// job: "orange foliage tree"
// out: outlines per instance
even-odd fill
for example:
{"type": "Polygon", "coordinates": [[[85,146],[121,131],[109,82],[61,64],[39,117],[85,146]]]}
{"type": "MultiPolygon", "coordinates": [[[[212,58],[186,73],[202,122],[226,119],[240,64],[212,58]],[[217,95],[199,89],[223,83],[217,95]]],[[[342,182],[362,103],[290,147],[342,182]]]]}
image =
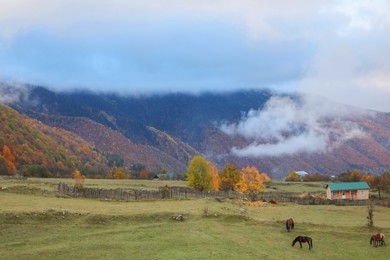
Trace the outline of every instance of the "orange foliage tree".
{"type": "Polygon", "coordinates": [[[367,182],[367,183],[370,187],[373,186],[373,185],[375,181],[375,177],[371,175],[367,174],[366,174],[362,176],[360,180],[360,181],[367,182]]]}
{"type": "Polygon", "coordinates": [[[139,174],[139,178],[144,179],[148,179],[149,177],[149,171],[146,169],[142,169],[139,174]]]}
{"type": "Polygon", "coordinates": [[[212,176],[212,190],[218,191],[220,188],[220,180],[218,172],[218,168],[212,163],[208,161],[208,165],[210,173],[212,176]]]}
{"type": "Polygon", "coordinates": [[[270,182],[271,179],[270,178],[266,173],[261,173],[260,176],[263,181],[263,183],[267,183],[270,182]]]}
{"type": "Polygon", "coordinates": [[[75,186],[79,188],[82,188],[83,186],[83,184],[85,180],[85,176],[83,175],[81,175],[80,171],[76,169],[73,173],[72,176],[73,178],[76,182],[75,186]]]}
{"type": "Polygon", "coordinates": [[[82,144],[82,149],[83,153],[87,154],[91,154],[92,152],[89,146],[90,145],[85,144],[83,146],[82,144]]]}
{"type": "Polygon", "coordinates": [[[247,166],[241,170],[241,176],[240,180],[237,184],[236,186],[236,190],[245,194],[248,196],[249,200],[254,201],[255,201],[259,192],[263,191],[265,187],[264,186],[263,181],[257,168],[253,166],[251,167],[247,166]]]}
{"type": "Polygon", "coordinates": [[[16,171],[15,160],[16,162],[15,157],[12,153],[10,148],[6,145],[3,146],[3,151],[4,152],[0,153],[1,165],[0,169],[0,174],[11,175],[16,174],[17,170],[16,171]]]}

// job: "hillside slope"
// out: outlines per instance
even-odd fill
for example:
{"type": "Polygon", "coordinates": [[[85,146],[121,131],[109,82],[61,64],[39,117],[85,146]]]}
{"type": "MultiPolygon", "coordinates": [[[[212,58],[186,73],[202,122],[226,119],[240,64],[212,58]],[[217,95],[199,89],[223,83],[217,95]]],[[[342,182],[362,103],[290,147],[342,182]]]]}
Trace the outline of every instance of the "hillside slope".
{"type": "Polygon", "coordinates": [[[152,171],[160,171],[165,168],[166,170],[173,171],[180,173],[184,173],[188,165],[189,160],[195,155],[201,153],[186,144],[172,137],[167,134],[163,134],[156,129],[150,130],[158,143],[160,143],[159,147],[155,147],[147,145],[133,143],[132,141],[121,133],[85,117],[55,116],[29,111],[29,115],[54,127],[60,127],[76,134],[95,146],[98,150],[106,153],[117,154],[124,160],[124,165],[129,168],[135,164],[142,164],[152,171]]]}
{"type": "Polygon", "coordinates": [[[31,119],[21,115],[14,110],[0,103],[0,120],[1,124],[0,131],[0,147],[6,146],[10,148],[11,152],[15,158],[15,165],[19,171],[26,167],[33,165],[39,165],[44,166],[55,176],[67,176],[77,168],[87,175],[104,175],[107,171],[107,161],[104,156],[95,151],[88,142],[71,132],[58,128],[53,128],[43,124],[39,121],[31,119]]]}

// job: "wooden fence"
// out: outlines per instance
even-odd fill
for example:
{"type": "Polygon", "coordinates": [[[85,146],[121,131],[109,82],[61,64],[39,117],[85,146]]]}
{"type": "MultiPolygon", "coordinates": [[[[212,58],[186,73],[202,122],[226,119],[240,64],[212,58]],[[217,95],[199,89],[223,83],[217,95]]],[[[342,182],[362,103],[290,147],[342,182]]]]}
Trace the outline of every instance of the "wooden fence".
{"type": "Polygon", "coordinates": [[[390,207],[390,199],[384,200],[332,200],[315,197],[315,196],[311,197],[299,198],[296,193],[279,193],[271,194],[263,193],[258,196],[258,199],[265,201],[288,202],[295,203],[303,205],[325,205],[348,206],[361,206],[374,205],[381,206],[390,207]]]}
{"type": "MultiPolygon", "coordinates": [[[[122,189],[108,189],[88,188],[73,186],[69,186],[64,183],[58,183],[58,189],[59,193],[69,196],[74,197],[94,198],[129,201],[134,200],[148,200],[171,199],[182,199],[217,198],[245,199],[245,195],[232,191],[200,191],[187,187],[169,187],[167,186],[161,187],[157,190],[122,189]]],[[[374,205],[390,207],[390,200],[330,200],[314,197],[299,198],[296,193],[260,193],[258,196],[258,200],[262,200],[268,202],[273,201],[277,203],[290,202],[305,205],[326,205],[349,206],[359,206],[374,205]]]]}
{"type": "Polygon", "coordinates": [[[128,201],[133,200],[145,200],[168,199],[172,198],[177,199],[202,198],[244,198],[243,194],[232,191],[199,191],[191,188],[181,187],[162,187],[158,190],[150,190],[128,189],[108,189],[88,188],[73,186],[69,186],[64,183],[59,183],[58,190],[61,194],[74,197],[95,198],[119,200],[124,200],[128,201]]]}

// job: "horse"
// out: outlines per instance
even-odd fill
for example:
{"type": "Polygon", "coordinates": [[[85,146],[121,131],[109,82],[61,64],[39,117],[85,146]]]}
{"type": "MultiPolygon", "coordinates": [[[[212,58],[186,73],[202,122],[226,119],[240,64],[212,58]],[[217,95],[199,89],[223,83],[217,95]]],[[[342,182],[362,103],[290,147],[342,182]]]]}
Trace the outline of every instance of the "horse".
{"type": "Polygon", "coordinates": [[[293,228],[294,230],[294,222],[292,218],[290,218],[286,220],[286,228],[289,233],[293,228]]]}
{"type": "Polygon", "coordinates": [[[379,233],[372,235],[370,239],[370,245],[374,245],[376,248],[379,244],[380,246],[385,245],[385,235],[382,233],[379,233]]]}
{"type": "Polygon", "coordinates": [[[293,240],[292,245],[293,247],[297,241],[298,242],[300,243],[300,248],[302,248],[302,243],[303,243],[307,242],[309,246],[309,251],[313,246],[312,239],[311,237],[303,236],[298,236],[293,240]]]}

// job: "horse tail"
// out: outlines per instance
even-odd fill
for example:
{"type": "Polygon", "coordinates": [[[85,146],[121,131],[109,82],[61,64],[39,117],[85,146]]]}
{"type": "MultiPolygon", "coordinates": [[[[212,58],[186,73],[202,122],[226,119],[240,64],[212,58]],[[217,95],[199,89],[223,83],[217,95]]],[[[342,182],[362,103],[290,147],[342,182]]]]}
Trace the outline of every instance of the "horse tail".
{"type": "Polygon", "coordinates": [[[310,237],[310,244],[312,248],[313,246],[313,241],[310,237]]]}
{"type": "Polygon", "coordinates": [[[294,229],[294,223],[292,219],[291,228],[292,229],[294,229]]]}
{"type": "Polygon", "coordinates": [[[372,245],[373,239],[374,241],[373,235],[370,239],[370,245],[372,245]]]}

